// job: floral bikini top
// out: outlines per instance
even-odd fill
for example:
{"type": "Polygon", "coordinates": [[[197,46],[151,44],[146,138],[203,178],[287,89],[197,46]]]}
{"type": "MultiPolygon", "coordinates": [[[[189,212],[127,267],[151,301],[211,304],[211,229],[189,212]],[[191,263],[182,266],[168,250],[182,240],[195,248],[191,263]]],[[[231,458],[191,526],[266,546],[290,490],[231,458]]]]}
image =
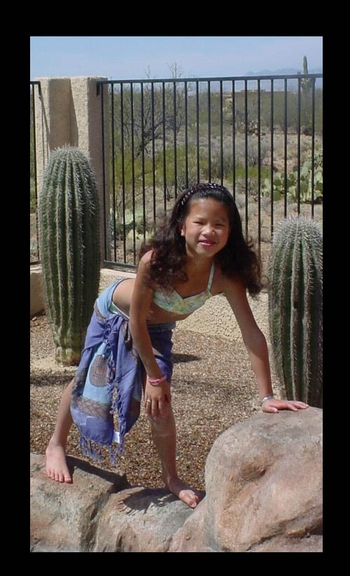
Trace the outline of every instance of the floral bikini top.
{"type": "Polygon", "coordinates": [[[215,267],[213,262],[211,269],[206,290],[196,295],[186,297],[184,298],[175,290],[168,292],[158,290],[153,293],[153,300],[156,305],[169,312],[173,312],[181,315],[190,314],[205,304],[205,303],[212,295],[210,291],[212,283],[215,267]]]}

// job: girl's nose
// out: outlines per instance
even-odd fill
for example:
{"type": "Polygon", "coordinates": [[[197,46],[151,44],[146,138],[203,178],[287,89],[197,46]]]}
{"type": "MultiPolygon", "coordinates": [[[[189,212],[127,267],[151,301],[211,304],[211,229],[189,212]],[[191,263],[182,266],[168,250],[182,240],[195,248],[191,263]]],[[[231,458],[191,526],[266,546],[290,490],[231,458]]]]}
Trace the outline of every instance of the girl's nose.
{"type": "Polygon", "coordinates": [[[203,230],[204,235],[213,235],[215,232],[215,228],[210,225],[207,225],[204,230],[204,232],[203,230]]]}

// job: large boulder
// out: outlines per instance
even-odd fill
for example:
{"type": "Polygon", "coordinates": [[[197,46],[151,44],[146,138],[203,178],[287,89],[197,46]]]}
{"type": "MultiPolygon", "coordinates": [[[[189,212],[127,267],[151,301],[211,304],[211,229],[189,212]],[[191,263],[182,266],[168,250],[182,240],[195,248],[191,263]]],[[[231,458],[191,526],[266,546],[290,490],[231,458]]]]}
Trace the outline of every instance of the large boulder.
{"type": "Polygon", "coordinates": [[[67,462],[73,477],[73,483],[58,483],[48,478],[45,472],[45,459],[43,455],[37,454],[31,454],[30,467],[30,521],[31,551],[88,551],[93,544],[95,532],[100,513],[112,493],[120,490],[128,485],[124,472],[115,473],[103,470],[81,459],[68,456],[67,462]]]}
{"type": "Polygon", "coordinates": [[[168,552],[173,536],[184,523],[193,513],[189,507],[168,492],[162,489],[155,490],[138,487],[134,487],[111,495],[100,518],[96,534],[95,544],[92,551],[99,552],[168,552]]]}
{"type": "Polygon", "coordinates": [[[228,429],[215,441],[207,458],[205,475],[206,487],[206,498],[174,537],[170,551],[256,552],[269,551],[322,551],[322,409],[308,408],[307,410],[296,412],[285,411],[274,414],[260,413],[228,429]]]}
{"type": "Polygon", "coordinates": [[[194,511],[163,489],[154,490],[129,486],[122,470],[114,473],[100,469],[78,458],[67,457],[73,476],[73,484],[56,483],[45,476],[45,459],[43,455],[31,454],[31,551],[151,552],[322,552],[322,409],[310,408],[298,412],[282,411],[276,414],[260,413],[228,429],[215,440],[207,459],[205,472],[206,496],[194,511]]]}

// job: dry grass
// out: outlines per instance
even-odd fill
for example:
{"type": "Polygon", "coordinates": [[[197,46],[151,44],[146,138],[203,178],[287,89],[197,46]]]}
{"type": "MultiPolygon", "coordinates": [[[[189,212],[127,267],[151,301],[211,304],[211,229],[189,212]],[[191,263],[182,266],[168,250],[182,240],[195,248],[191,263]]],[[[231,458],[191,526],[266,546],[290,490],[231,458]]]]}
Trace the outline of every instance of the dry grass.
{"type": "MultiPolygon", "coordinates": [[[[215,439],[225,430],[236,423],[250,417],[258,408],[258,392],[246,350],[242,345],[218,338],[180,330],[174,330],[174,372],[172,386],[172,400],[177,426],[177,464],[180,477],[198,489],[204,489],[205,461],[215,439]]],[[[45,314],[31,318],[31,437],[30,446],[31,452],[44,453],[54,427],[59,402],[64,388],[69,382],[75,369],[59,366],[54,359],[54,344],[45,314]]],[[[125,451],[118,464],[125,471],[128,481],[133,485],[156,488],[162,486],[159,470],[159,461],[150,436],[149,424],[142,410],[139,419],[127,437],[125,451]]],[[[82,458],[77,431],[73,425],[68,442],[67,453],[82,458]]],[[[111,470],[115,469],[105,458],[99,466],[111,470]]]]}

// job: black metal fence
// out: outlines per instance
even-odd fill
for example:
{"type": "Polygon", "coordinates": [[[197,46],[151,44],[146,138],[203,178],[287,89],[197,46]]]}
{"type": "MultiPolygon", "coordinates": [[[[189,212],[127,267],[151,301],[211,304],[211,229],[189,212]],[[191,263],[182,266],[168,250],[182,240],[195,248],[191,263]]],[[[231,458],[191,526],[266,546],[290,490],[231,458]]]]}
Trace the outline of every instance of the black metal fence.
{"type": "MultiPolygon", "coordinates": [[[[322,74],[209,78],[189,78],[153,80],[107,80],[97,82],[98,93],[107,92],[107,105],[101,100],[102,125],[107,121],[109,129],[102,137],[104,207],[108,224],[103,250],[104,266],[135,268],[139,245],[154,229],[161,215],[171,208],[176,197],[185,188],[198,181],[215,181],[223,184],[232,192],[241,215],[246,236],[253,237],[260,251],[267,252],[277,221],[291,214],[305,214],[322,222],[323,176],[322,74]]],[[[31,198],[31,211],[36,206],[37,190],[35,167],[35,123],[31,127],[31,198]]],[[[39,82],[31,82],[31,113],[34,106],[34,90],[41,88],[39,82]]],[[[31,261],[40,260],[38,249],[34,250],[31,243],[31,261]]]]}
{"type": "Polygon", "coordinates": [[[260,250],[263,242],[269,245],[276,221],[292,213],[307,214],[314,218],[317,204],[317,218],[321,220],[323,175],[322,168],[322,74],[284,76],[260,76],[217,78],[109,81],[98,82],[98,90],[108,90],[108,106],[100,111],[109,122],[109,143],[110,157],[103,160],[110,165],[110,179],[104,182],[104,193],[109,196],[109,235],[105,242],[105,265],[135,266],[139,244],[153,231],[161,214],[170,209],[179,193],[193,183],[201,181],[217,181],[231,190],[240,211],[246,235],[254,238],[260,250]]]}

